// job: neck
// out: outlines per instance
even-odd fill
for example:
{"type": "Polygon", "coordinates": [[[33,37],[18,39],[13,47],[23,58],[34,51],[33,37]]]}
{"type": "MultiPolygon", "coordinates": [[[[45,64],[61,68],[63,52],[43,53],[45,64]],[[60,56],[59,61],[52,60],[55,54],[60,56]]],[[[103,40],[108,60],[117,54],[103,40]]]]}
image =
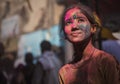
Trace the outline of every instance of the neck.
{"type": "Polygon", "coordinates": [[[80,60],[81,60],[81,59],[85,54],[85,50],[88,44],[92,44],[91,41],[91,37],[88,38],[82,42],[78,43],[75,43],[73,44],[74,50],[75,51],[73,61],[76,62],[80,60]]]}

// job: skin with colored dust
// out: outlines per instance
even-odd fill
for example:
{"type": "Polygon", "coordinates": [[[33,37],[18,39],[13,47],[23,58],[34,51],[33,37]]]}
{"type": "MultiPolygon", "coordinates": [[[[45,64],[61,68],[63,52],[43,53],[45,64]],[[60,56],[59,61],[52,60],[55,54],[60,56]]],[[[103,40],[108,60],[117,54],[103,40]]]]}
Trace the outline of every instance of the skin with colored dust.
{"type": "Polygon", "coordinates": [[[91,31],[90,30],[91,26],[86,16],[82,13],[81,13],[79,9],[75,8],[74,8],[70,10],[66,13],[65,18],[65,29],[64,29],[68,39],[72,42],[79,42],[84,40],[90,36],[91,35],[91,31]]]}
{"type": "Polygon", "coordinates": [[[88,24],[80,24],[79,27],[79,29],[84,31],[85,33],[85,39],[89,37],[90,35],[90,25],[88,24]]]}
{"type": "MultiPolygon", "coordinates": [[[[120,75],[119,64],[113,56],[102,50],[100,50],[93,45],[94,41],[95,43],[93,36],[94,36],[96,32],[97,24],[94,17],[93,13],[94,12],[87,7],[87,6],[81,4],[75,5],[73,5],[67,8],[63,14],[62,21],[62,27],[61,27],[64,32],[65,36],[66,34],[66,39],[70,42],[71,42],[73,49],[73,54],[68,56],[72,56],[72,60],[68,63],[61,67],[61,68],[59,71],[59,84],[120,84],[120,75]]],[[[68,54],[69,52],[69,50],[65,50],[67,51],[68,54]]]]}

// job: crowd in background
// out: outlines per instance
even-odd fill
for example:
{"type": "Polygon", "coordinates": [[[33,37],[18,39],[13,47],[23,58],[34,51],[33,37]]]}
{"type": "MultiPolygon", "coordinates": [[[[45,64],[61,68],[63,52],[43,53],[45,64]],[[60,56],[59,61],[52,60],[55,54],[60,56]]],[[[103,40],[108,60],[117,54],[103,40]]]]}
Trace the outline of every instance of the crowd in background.
{"type": "MultiPolygon", "coordinates": [[[[51,83],[45,80],[50,78],[45,75],[45,74],[49,75],[51,79],[54,79],[59,80],[57,78],[57,74],[59,70],[59,69],[63,64],[64,66],[64,61],[60,57],[56,52],[52,51],[52,45],[47,41],[44,42],[46,43],[42,46],[39,46],[44,50],[40,51],[42,52],[42,54],[39,59],[38,57],[38,61],[35,65],[35,63],[33,63],[34,58],[32,53],[30,52],[29,52],[25,54],[25,59],[26,65],[20,64],[16,67],[14,67],[14,63],[17,57],[17,52],[5,52],[5,48],[3,43],[1,41],[0,44],[0,84],[50,84],[58,84],[56,83],[51,83]],[[52,71],[50,74],[50,70],[54,70],[56,71],[54,75],[52,71]],[[47,54],[48,55],[53,55],[53,58],[52,58],[49,56],[47,58],[47,54]],[[55,79],[53,76],[55,75],[56,73],[55,79]],[[47,51],[45,54],[44,52],[47,50],[47,51]],[[44,82],[48,82],[47,83],[43,83],[44,82]],[[43,82],[41,83],[39,82],[43,82]],[[49,72],[46,72],[47,71],[49,72]]],[[[105,28],[103,28],[101,32],[101,49],[113,55],[117,60],[120,64],[120,51],[119,53],[120,47],[120,40],[116,38],[113,36],[111,31],[105,28]]],[[[63,55],[62,57],[64,58],[64,53],[62,52],[60,55],[63,55]]],[[[51,82],[53,82],[52,80],[51,82]]],[[[57,82],[59,81],[55,81],[57,82]]]]}
{"type": "MultiPolygon", "coordinates": [[[[39,59],[38,57],[38,61],[35,65],[35,63],[33,63],[34,58],[32,53],[30,52],[26,53],[24,57],[25,57],[25,59],[26,65],[20,64],[16,67],[14,67],[14,63],[17,58],[17,51],[13,52],[5,52],[5,48],[3,43],[1,41],[0,44],[0,84],[57,84],[58,82],[57,73],[62,65],[64,64],[64,54],[63,52],[59,54],[53,51],[52,50],[52,45],[48,42],[45,41],[45,44],[40,44],[40,46],[43,50],[42,49],[42,54],[39,59]],[[55,80],[52,80],[53,79],[55,80]],[[50,81],[47,81],[48,80],[50,81]]],[[[100,34],[100,38],[99,35],[96,39],[98,42],[98,44],[96,44],[97,47],[113,55],[117,60],[120,64],[120,40],[116,38],[113,36],[111,31],[107,28],[102,27],[99,32],[100,34]]]]}
{"type": "Polygon", "coordinates": [[[42,54],[35,65],[34,61],[33,63],[34,58],[33,54],[30,52],[26,53],[25,55],[25,59],[26,65],[20,64],[16,67],[14,67],[14,64],[17,57],[17,53],[15,52],[9,52],[5,53],[5,48],[2,42],[0,44],[0,84],[57,84],[58,82],[58,73],[59,69],[63,64],[63,63],[60,59],[57,53],[56,53],[52,50],[52,46],[50,42],[48,41],[43,41],[40,46],[42,49],[41,48],[42,54]]]}

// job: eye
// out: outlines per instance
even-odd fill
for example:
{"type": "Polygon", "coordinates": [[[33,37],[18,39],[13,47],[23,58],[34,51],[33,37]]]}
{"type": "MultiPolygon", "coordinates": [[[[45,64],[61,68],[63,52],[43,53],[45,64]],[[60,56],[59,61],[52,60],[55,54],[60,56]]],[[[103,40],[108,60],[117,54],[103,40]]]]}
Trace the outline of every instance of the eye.
{"type": "Polygon", "coordinates": [[[65,25],[69,25],[73,22],[70,21],[67,21],[66,20],[65,25]]]}
{"type": "Polygon", "coordinates": [[[83,22],[86,21],[82,18],[78,18],[78,22],[83,22]]]}

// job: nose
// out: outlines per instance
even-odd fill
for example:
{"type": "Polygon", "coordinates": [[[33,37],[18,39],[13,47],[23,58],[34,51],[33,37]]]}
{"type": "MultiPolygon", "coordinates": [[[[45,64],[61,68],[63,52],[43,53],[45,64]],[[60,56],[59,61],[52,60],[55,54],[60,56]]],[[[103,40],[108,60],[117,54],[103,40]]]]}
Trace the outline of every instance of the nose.
{"type": "Polygon", "coordinates": [[[71,31],[74,31],[79,30],[78,23],[74,22],[72,25],[72,27],[71,31]]]}
{"type": "Polygon", "coordinates": [[[78,23],[75,21],[74,23],[73,21],[72,28],[77,28],[78,27],[78,23]]]}

